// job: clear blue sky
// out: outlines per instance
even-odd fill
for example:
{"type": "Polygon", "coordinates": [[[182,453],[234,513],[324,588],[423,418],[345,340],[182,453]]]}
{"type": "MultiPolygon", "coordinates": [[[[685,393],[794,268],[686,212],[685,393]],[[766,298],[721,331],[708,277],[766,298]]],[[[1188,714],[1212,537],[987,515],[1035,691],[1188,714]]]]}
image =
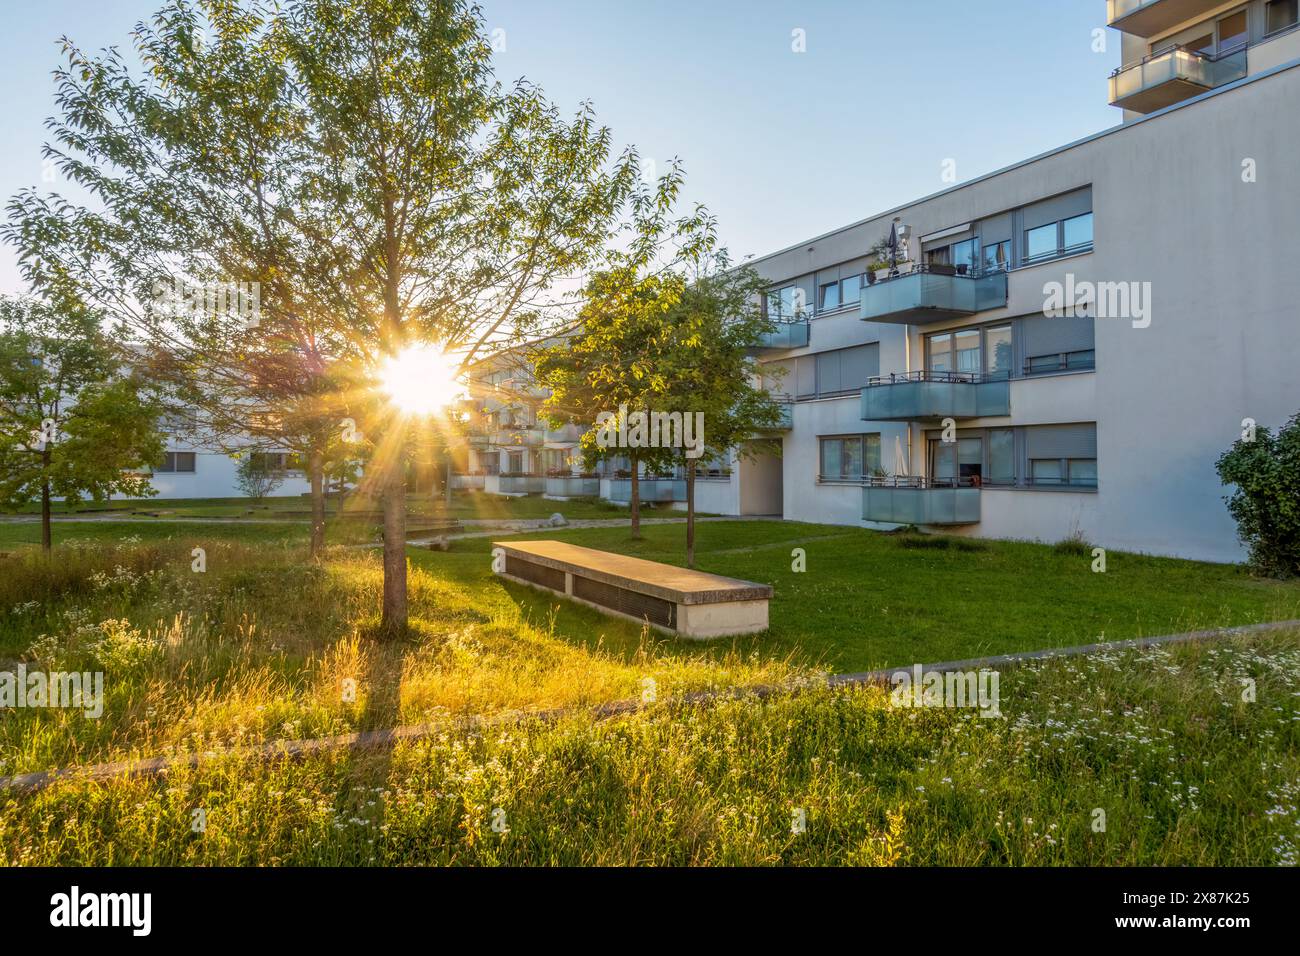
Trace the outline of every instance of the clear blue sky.
{"type": "MultiPolygon", "coordinates": [[[[566,111],[589,98],[619,144],[634,143],[659,165],[676,155],[686,163],[689,201],[704,201],[719,218],[724,241],[735,256],[761,255],[943,188],[942,163],[952,158],[961,182],[1115,124],[1121,116],[1106,104],[1106,76],[1119,60],[1119,35],[1108,31],[1105,53],[1094,52],[1092,31],[1105,24],[1105,0],[570,0],[482,0],[487,26],[504,30],[505,48],[497,57],[499,78],[529,77],[566,111]],[[806,53],[791,51],[795,29],[805,31],[806,53]]],[[[0,197],[40,183],[44,121],[53,111],[51,70],[59,61],[57,38],[66,33],[81,47],[129,46],[129,28],[156,10],[158,0],[8,0],[0,40],[0,197]]],[[[0,292],[21,290],[12,252],[0,248],[0,292]]]]}

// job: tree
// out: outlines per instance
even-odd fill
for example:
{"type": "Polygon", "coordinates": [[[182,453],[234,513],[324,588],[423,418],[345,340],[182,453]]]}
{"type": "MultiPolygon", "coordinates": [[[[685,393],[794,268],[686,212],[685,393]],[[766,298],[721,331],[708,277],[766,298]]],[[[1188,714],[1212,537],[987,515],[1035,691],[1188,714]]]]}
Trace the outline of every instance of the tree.
{"type": "Polygon", "coordinates": [[[88,496],[98,502],[115,493],[141,498],[155,494],[148,476],[140,471],[161,461],[164,445],[156,426],[159,408],[135,376],[124,371],[95,314],[71,305],[55,305],[35,300],[0,297],[0,504],[10,507],[40,498],[43,547],[51,550],[51,501],[54,496],[73,504],[88,496]]]}
{"type": "Polygon", "coordinates": [[[242,493],[251,499],[260,499],[270,496],[284,482],[284,471],[272,465],[271,460],[266,453],[249,451],[240,458],[236,471],[236,482],[242,493]]]}
{"type": "Polygon", "coordinates": [[[638,201],[639,159],[634,149],[612,156],[610,135],[586,104],[567,122],[534,85],[521,80],[505,88],[493,79],[489,38],[479,11],[462,0],[295,0],[282,6],[224,0],[173,0],[133,34],[146,72],[138,77],[114,48],[92,57],[65,40],[68,66],[58,74],[60,112],[47,154],[103,208],[94,210],[27,192],[12,200],[6,238],[18,246],[25,276],[38,287],[57,281],[75,282],[88,300],[102,304],[182,373],[203,374],[207,408],[243,408],[222,399],[250,383],[241,355],[280,355],[287,373],[262,394],[273,421],[310,420],[316,428],[337,429],[334,405],[347,402],[352,422],[373,441],[366,477],[383,490],[383,630],[396,635],[406,623],[405,479],[411,421],[373,398],[375,379],[385,360],[411,345],[433,344],[458,357],[465,371],[519,338],[567,322],[555,289],[591,267],[632,216],[653,219],[669,207],[681,181],[675,168],[638,201]],[[194,284],[260,283],[260,322],[254,328],[227,322],[210,339],[147,307],[152,287],[178,279],[194,284]],[[262,345],[275,335],[284,347],[262,345]]]}
{"type": "Polygon", "coordinates": [[[1300,575],[1300,414],[1296,414],[1274,435],[1267,427],[1254,426],[1217,460],[1216,469],[1223,484],[1236,487],[1225,499],[1229,512],[1237,523],[1239,537],[1249,548],[1249,562],[1255,572],[1264,575],[1286,578],[1300,575]]]}
{"type": "MultiPolygon", "coordinates": [[[[556,427],[571,421],[586,427],[580,441],[587,467],[625,451],[631,462],[631,537],[640,538],[639,468],[643,465],[650,467],[667,465],[674,457],[669,449],[638,447],[623,448],[603,446],[599,418],[606,414],[618,415],[625,407],[630,413],[657,408],[665,386],[656,370],[666,314],[682,293],[680,276],[670,271],[638,277],[636,268],[630,266],[596,275],[585,287],[575,335],[537,351],[537,378],[551,393],[542,406],[543,413],[556,427]]],[[[609,424],[616,429],[620,422],[616,417],[609,424]]]]}
{"type": "Polygon", "coordinates": [[[662,383],[661,409],[670,413],[691,416],[702,423],[696,448],[683,447],[679,454],[685,469],[687,494],[686,565],[694,568],[696,472],[700,458],[736,454],[741,460],[754,457],[767,447],[754,444],[754,438],[779,426],[783,411],[762,386],[753,354],[764,333],[771,330],[773,322],[762,314],[760,303],[767,283],[750,267],[731,268],[725,249],[702,258],[698,272],[666,312],[654,362],[655,378],[662,383]]]}

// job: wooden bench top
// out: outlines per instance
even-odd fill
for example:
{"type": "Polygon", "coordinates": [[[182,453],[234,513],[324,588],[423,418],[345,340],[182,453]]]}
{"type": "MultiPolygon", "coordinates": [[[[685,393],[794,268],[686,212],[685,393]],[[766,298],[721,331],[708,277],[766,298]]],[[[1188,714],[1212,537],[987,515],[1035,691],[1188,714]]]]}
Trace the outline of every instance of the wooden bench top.
{"type": "Polygon", "coordinates": [[[681,604],[703,604],[770,599],[774,592],[772,586],[583,547],[552,540],[492,543],[494,548],[502,548],[506,553],[534,563],[681,604]]]}

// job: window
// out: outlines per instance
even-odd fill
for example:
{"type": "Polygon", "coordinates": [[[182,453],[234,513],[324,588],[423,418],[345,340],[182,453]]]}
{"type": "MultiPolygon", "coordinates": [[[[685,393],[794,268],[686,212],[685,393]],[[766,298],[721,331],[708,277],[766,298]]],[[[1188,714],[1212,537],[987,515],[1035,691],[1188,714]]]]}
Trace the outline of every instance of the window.
{"type": "Polygon", "coordinates": [[[166,452],[163,461],[153,469],[154,473],[196,473],[196,454],[192,452],[166,452]]]}
{"type": "Polygon", "coordinates": [[[862,275],[858,274],[846,278],[842,278],[840,282],[840,296],[841,304],[846,305],[860,301],[860,293],[862,281],[862,275]]]}
{"type": "Polygon", "coordinates": [[[781,321],[792,321],[798,318],[805,310],[806,304],[803,290],[792,284],[782,288],[770,291],[768,295],[768,316],[781,321]]]}
{"type": "Polygon", "coordinates": [[[1093,245],[1093,213],[1088,213],[1062,221],[1063,250],[1067,252],[1093,245]]]}
{"type": "Polygon", "coordinates": [[[1095,368],[1095,351],[1091,349],[1026,357],[1026,374],[1032,374],[1046,372],[1068,370],[1079,370],[1095,368]]]}
{"type": "Polygon", "coordinates": [[[500,458],[498,453],[492,452],[480,456],[480,462],[482,469],[486,475],[497,475],[500,471],[500,458]]]}
{"type": "Polygon", "coordinates": [[[523,453],[509,453],[508,469],[511,473],[518,474],[523,473],[524,469],[523,457],[523,453]]]}
{"type": "Polygon", "coordinates": [[[1061,459],[1031,459],[1030,464],[1032,482],[1037,485],[1058,485],[1062,483],[1061,459]]]}
{"type": "Polygon", "coordinates": [[[272,472],[301,471],[302,467],[301,461],[296,454],[284,452],[253,452],[250,457],[262,471],[272,472]]]}
{"type": "Polygon", "coordinates": [[[825,284],[820,287],[819,298],[819,310],[826,311],[837,309],[840,305],[840,286],[839,282],[834,282],[825,284]]]}
{"type": "Polygon", "coordinates": [[[1093,244],[1093,214],[1090,212],[1030,229],[1025,231],[1025,261],[1032,261],[1085,250],[1093,244]]]}
{"type": "Polygon", "coordinates": [[[1006,271],[1009,267],[1010,261],[1010,240],[1005,240],[987,245],[983,249],[982,269],[986,272],[1006,271]]]}
{"type": "Polygon", "coordinates": [[[989,447],[989,469],[988,482],[992,484],[1014,484],[1016,480],[1014,429],[997,429],[988,431],[989,447]]]}
{"type": "Polygon", "coordinates": [[[959,437],[954,443],[940,440],[930,440],[931,478],[935,484],[950,485],[958,483],[966,485],[979,485],[982,479],[983,467],[983,439],[979,437],[959,437]]]}
{"type": "Polygon", "coordinates": [[[1068,484],[1095,487],[1097,483],[1097,463],[1095,459],[1067,459],[1067,466],[1068,484]]]}
{"type": "Polygon", "coordinates": [[[880,434],[868,434],[857,436],[843,436],[820,439],[820,480],[859,481],[863,478],[877,473],[880,469],[880,434]]]}
{"type": "Polygon", "coordinates": [[[931,250],[927,250],[926,255],[927,264],[932,265],[944,265],[951,264],[951,251],[949,246],[943,246],[931,250]]]}
{"type": "Polygon", "coordinates": [[[1296,25],[1300,20],[1300,0],[1269,0],[1267,7],[1266,33],[1271,34],[1296,25]]]}
{"type": "Polygon", "coordinates": [[[977,266],[976,251],[976,244],[974,239],[968,239],[951,245],[951,256],[952,264],[956,266],[960,272],[963,266],[969,271],[973,271],[977,266]]]}
{"type": "Polygon", "coordinates": [[[1222,55],[1244,46],[1248,38],[1248,25],[1247,12],[1244,8],[1219,20],[1216,25],[1218,37],[1217,54],[1222,55]]]}
{"type": "Polygon", "coordinates": [[[952,342],[950,334],[944,334],[929,337],[929,372],[948,372],[953,371],[952,342]]]}
{"type": "Polygon", "coordinates": [[[981,370],[981,352],[980,339],[981,333],[979,329],[971,329],[934,335],[929,338],[930,354],[929,371],[934,372],[955,372],[977,376],[981,370]]]}
{"type": "MultiPolygon", "coordinates": [[[[826,351],[798,357],[794,361],[794,385],[796,397],[802,399],[837,396],[858,391],[866,386],[869,379],[879,373],[878,344],[873,344],[826,351]]],[[[790,377],[786,378],[786,391],[790,389],[790,377]]]]}
{"type": "Polygon", "coordinates": [[[1026,231],[1025,254],[1026,260],[1032,260],[1049,256],[1055,255],[1057,251],[1057,230],[1058,224],[1053,223],[1026,231]]]}
{"type": "Polygon", "coordinates": [[[984,378],[991,380],[1009,379],[1013,364],[1012,327],[1008,325],[985,329],[984,378]]]}

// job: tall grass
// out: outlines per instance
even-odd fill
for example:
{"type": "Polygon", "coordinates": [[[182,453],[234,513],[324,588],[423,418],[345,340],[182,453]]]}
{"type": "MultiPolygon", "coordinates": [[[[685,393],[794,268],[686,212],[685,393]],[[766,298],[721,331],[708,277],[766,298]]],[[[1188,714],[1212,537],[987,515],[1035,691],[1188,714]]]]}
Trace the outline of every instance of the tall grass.
{"type": "Polygon", "coordinates": [[[322,754],[297,763],[215,759],[160,780],[66,781],[34,796],[0,795],[0,859],[13,864],[764,865],[1264,865],[1295,862],[1300,828],[1299,636],[1294,634],[1231,644],[1160,648],[1050,661],[1002,674],[1002,721],[964,711],[893,709],[881,690],[809,691],[796,695],[672,706],[602,722],[578,715],[555,724],[532,721],[479,734],[453,731],[383,752],[322,754]],[[1255,680],[1255,700],[1242,699],[1245,679],[1255,680]],[[202,809],[207,827],[194,833],[195,811],[202,809]]]}

